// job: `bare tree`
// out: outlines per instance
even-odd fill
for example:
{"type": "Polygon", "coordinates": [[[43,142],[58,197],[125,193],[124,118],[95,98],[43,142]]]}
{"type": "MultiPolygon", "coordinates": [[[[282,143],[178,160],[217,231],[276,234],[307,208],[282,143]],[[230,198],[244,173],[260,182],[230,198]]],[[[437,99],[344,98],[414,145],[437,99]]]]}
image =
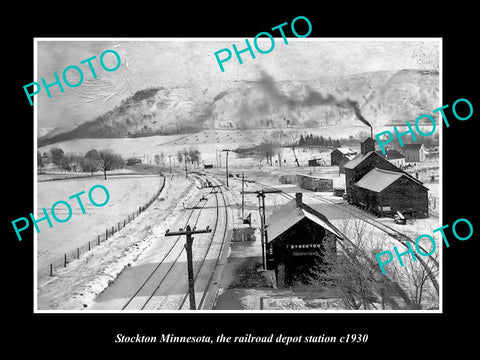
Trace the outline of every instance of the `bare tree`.
{"type": "Polygon", "coordinates": [[[42,158],[42,157],[39,151],[37,149],[37,166],[40,170],[41,169],[43,165],[42,158]]]}
{"type": "Polygon", "coordinates": [[[117,154],[113,154],[113,158],[111,167],[112,169],[116,169],[118,170],[124,168],[125,164],[125,162],[121,155],[117,154]]]}
{"type": "MultiPolygon", "coordinates": [[[[430,280],[433,275],[435,279],[438,275],[438,268],[433,264],[434,260],[438,262],[438,252],[433,253],[435,254],[430,255],[425,263],[427,267],[419,261],[415,261],[410,257],[402,259],[404,264],[403,268],[398,262],[392,262],[392,266],[390,269],[390,275],[405,288],[416,308],[421,309],[427,306],[438,307],[438,293],[434,288],[430,280]]],[[[418,238],[417,234],[414,238],[418,238]]]]}
{"type": "Polygon", "coordinates": [[[299,137],[298,135],[298,131],[293,131],[295,132],[290,133],[290,148],[291,148],[294,155],[295,162],[296,162],[298,168],[300,165],[298,159],[296,155],[295,149],[298,142],[299,137]]]}
{"type": "Polygon", "coordinates": [[[192,148],[192,147],[188,149],[188,157],[192,164],[195,163],[196,163],[198,167],[199,164],[200,158],[200,151],[196,148],[192,148]]]}
{"type": "Polygon", "coordinates": [[[268,163],[269,162],[271,166],[272,164],[272,159],[275,154],[275,147],[273,143],[269,141],[265,140],[260,144],[260,152],[262,156],[266,158],[267,162],[268,163]]]}
{"type": "Polygon", "coordinates": [[[379,275],[378,271],[371,267],[368,261],[369,256],[374,256],[374,252],[377,251],[377,244],[366,244],[371,237],[371,232],[366,223],[359,219],[344,218],[341,231],[345,234],[349,234],[353,246],[349,246],[343,242],[342,249],[336,254],[326,252],[322,258],[313,269],[310,281],[312,285],[321,287],[328,286],[336,288],[339,292],[343,302],[346,308],[357,310],[361,308],[366,309],[376,309],[379,302],[384,309],[385,307],[385,299],[388,295],[386,284],[383,277],[379,275]]]}
{"type": "Polygon", "coordinates": [[[64,156],[64,152],[62,149],[58,148],[52,148],[50,151],[51,155],[52,163],[58,166],[60,166],[62,160],[64,156]]]}
{"type": "Polygon", "coordinates": [[[102,150],[97,154],[99,154],[98,163],[99,161],[99,166],[100,170],[102,170],[104,174],[104,179],[107,180],[107,171],[112,169],[115,162],[115,158],[113,152],[110,150],[102,150]]]}
{"type": "Polygon", "coordinates": [[[183,160],[184,156],[184,152],[181,151],[183,150],[178,150],[177,153],[177,159],[180,164],[183,160]]]}

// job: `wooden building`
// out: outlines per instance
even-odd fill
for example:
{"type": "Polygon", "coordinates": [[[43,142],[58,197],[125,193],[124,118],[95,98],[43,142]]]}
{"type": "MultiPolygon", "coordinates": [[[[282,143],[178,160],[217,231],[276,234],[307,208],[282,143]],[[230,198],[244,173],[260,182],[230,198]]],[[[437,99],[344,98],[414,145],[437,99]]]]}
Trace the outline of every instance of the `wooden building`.
{"type": "Polygon", "coordinates": [[[345,170],[345,174],[347,198],[349,197],[349,187],[362,178],[367,173],[373,169],[378,168],[392,171],[403,172],[403,171],[387,160],[375,152],[375,145],[368,139],[361,144],[361,153],[344,165],[345,170]]]}
{"type": "Polygon", "coordinates": [[[350,188],[351,202],[371,212],[380,216],[387,216],[395,214],[398,211],[405,215],[417,218],[428,217],[428,189],[419,181],[406,173],[374,168],[353,184],[350,188]]]}
{"type": "Polygon", "coordinates": [[[425,161],[425,148],[423,144],[415,143],[413,144],[406,144],[402,147],[402,151],[405,156],[405,160],[407,163],[416,162],[421,162],[425,161]]]}
{"type": "Polygon", "coordinates": [[[275,270],[278,286],[281,287],[286,283],[305,280],[314,266],[327,257],[331,260],[336,258],[337,250],[337,242],[342,239],[341,233],[324,215],[302,202],[302,193],[297,193],[295,198],[271,214],[266,221],[266,257],[268,270],[275,270]]]}
{"type": "Polygon", "coordinates": [[[331,165],[340,165],[341,161],[344,161],[344,163],[352,159],[356,154],[356,152],[349,148],[336,148],[330,153],[331,161],[331,165]]]}
{"type": "Polygon", "coordinates": [[[396,166],[400,168],[405,165],[405,157],[403,154],[396,150],[392,149],[393,150],[386,150],[385,154],[382,153],[382,151],[377,151],[378,154],[396,166]]]}

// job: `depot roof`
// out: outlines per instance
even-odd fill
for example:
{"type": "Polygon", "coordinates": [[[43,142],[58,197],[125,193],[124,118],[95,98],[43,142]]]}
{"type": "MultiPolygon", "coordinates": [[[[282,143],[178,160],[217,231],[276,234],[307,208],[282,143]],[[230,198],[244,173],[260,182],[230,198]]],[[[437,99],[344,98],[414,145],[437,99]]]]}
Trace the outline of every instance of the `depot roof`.
{"type": "Polygon", "coordinates": [[[306,218],[316,223],[340,238],[344,238],[339,230],[322,214],[302,202],[298,205],[297,199],[293,199],[280,208],[273,212],[266,220],[267,242],[271,242],[290,228],[303,219],[306,218]]]}

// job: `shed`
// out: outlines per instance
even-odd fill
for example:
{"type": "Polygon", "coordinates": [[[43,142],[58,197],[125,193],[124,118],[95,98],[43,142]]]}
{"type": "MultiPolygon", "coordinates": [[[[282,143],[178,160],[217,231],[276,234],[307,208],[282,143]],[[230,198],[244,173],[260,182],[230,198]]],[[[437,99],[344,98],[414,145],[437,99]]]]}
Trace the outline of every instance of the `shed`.
{"type": "Polygon", "coordinates": [[[324,160],[320,158],[315,158],[317,159],[309,159],[308,162],[308,166],[323,166],[324,164],[324,160]]]}
{"type": "Polygon", "coordinates": [[[295,198],[272,213],[266,220],[266,249],[267,269],[276,271],[279,288],[285,282],[290,283],[296,280],[305,280],[314,266],[327,258],[334,261],[337,253],[337,241],[343,238],[339,230],[322,214],[302,202],[302,193],[297,193],[295,198]]]}
{"type": "Polygon", "coordinates": [[[351,160],[356,154],[356,152],[349,148],[343,147],[342,147],[334,149],[330,154],[331,160],[331,165],[340,165],[341,161],[346,159],[351,160]]]}
{"type": "Polygon", "coordinates": [[[414,143],[412,144],[406,144],[402,147],[402,151],[405,156],[405,160],[407,163],[412,162],[421,162],[425,161],[425,148],[423,144],[418,143],[414,143]]]}
{"type": "Polygon", "coordinates": [[[414,217],[428,217],[428,189],[418,180],[405,173],[374,168],[351,186],[351,203],[364,207],[367,210],[377,215],[384,216],[392,215],[399,211],[404,214],[414,217]]]}

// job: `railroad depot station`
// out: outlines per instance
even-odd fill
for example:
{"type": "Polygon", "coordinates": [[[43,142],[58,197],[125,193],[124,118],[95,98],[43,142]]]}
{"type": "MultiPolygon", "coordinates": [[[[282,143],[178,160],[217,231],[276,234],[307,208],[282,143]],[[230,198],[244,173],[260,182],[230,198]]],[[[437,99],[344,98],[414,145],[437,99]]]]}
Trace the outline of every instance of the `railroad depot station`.
{"type": "Polygon", "coordinates": [[[267,242],[266,249],[267,270],[275,270],[278,288],[296,279],[300,280],[313,268],[317,265],[321,265],[324,260],[335,261],[337,254],[337,241],[342,241],[342,236],[340,232],[326,217],[303,202],[301,193],[296,193],[296,197],[269,216],[266,221],[267,242]]]}

